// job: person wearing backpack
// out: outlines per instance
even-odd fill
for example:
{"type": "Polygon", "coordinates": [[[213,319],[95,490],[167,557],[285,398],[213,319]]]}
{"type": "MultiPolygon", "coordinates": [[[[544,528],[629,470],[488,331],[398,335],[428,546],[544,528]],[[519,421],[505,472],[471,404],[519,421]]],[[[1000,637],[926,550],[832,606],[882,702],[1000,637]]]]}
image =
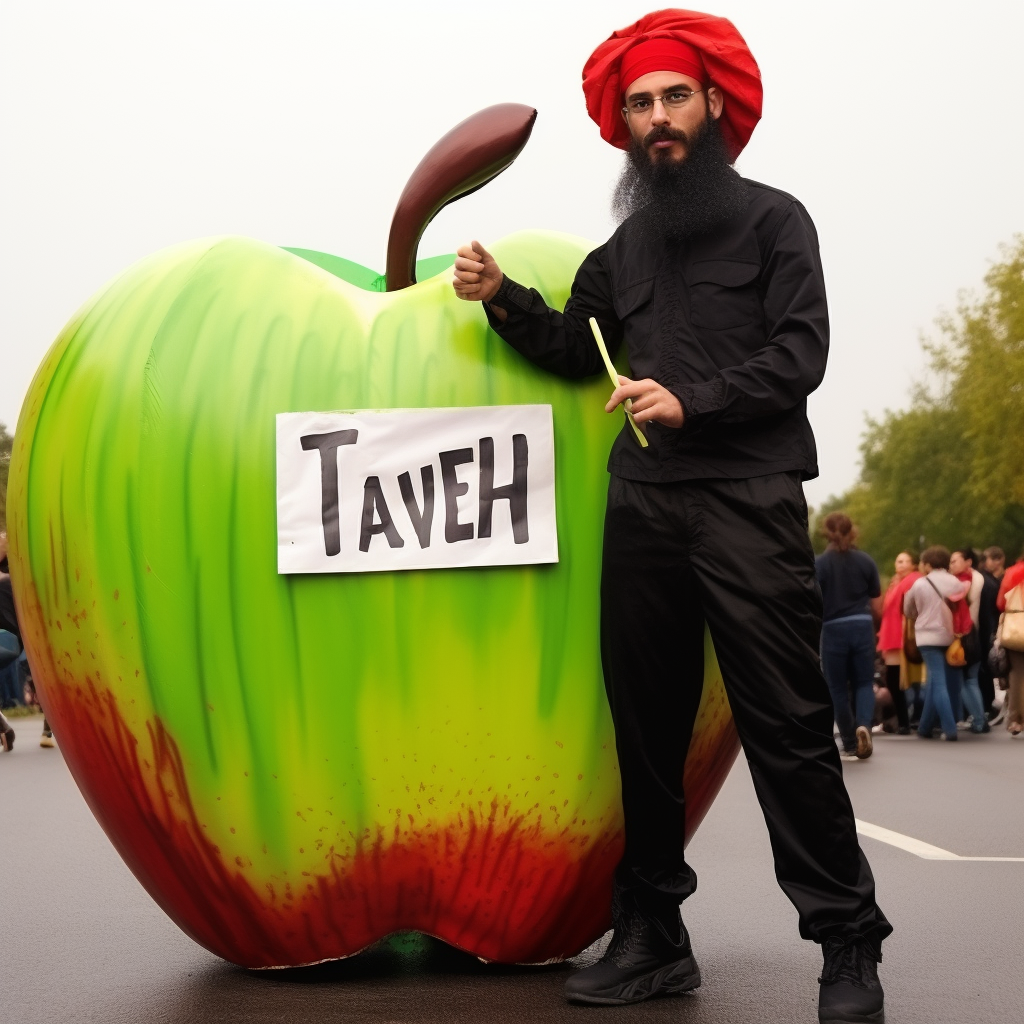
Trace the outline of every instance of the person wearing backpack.
{"type": "Polygon", "coordinates": [[[997,608],[1002,613],[998,633],[1000,641],[1008,656],[1009,663],[1006,726],[1012,736],[1019,736],[1024,730],[1024,550],[1021,556],[1003,575],[997,600],[997,608]]]}

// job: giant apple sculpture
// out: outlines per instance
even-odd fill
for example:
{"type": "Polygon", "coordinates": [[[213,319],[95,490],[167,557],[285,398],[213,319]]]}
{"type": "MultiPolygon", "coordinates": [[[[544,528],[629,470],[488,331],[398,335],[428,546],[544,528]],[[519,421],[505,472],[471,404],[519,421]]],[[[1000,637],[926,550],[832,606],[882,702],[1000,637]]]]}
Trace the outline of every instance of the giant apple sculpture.
{"type": "MultiPolygon", "coordinates": [[[[100,823],[139,881],[186,934],[225,959],[250,967],[297,965],[350,955],[394,931],[420,930],[491,961],[542,962],[574,955],[608,927],[611,874],[622,850],[622,824],[613,733],[602,684],[597,625],[606,454],[621,421],[603,413],[607,382],[566,382],[534,368],[489,331],[479,305],[456,300],[445,272],[414,284],[417,240],[436,209],[506,168],[528,137],[534,111],[504,104],[471,117],[431,150],[406,189],[392,232],[385,293],[372,272],[341,259],[234,237],[189,242],[144,258],[87,303],[61,333],[34,378],[17,428],[9,491],[12,571],[33,674],[71,772],[100,823]],[[275,414],[286,411],[546,403],[553,407],[560,560],[556,565],[341,575],[278,575],[275,563],[275,414]]],[[[710,642],[706,685],[685,775],[692,835],[730,767],[738,745],[710,642]]],[[[566,235],[525,231],[493,245],[508,273],[563,304],[588,244],[566,235]]],[[[419,264],[421,275],[451,266],[447,257],[419,264]]]]}

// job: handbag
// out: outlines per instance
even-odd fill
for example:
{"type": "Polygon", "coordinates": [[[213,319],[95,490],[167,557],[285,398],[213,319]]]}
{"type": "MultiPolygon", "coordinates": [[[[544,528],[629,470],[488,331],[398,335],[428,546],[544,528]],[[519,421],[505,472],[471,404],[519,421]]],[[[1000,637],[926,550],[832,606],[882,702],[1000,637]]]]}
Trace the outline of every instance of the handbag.
{"type": "Polygon", "coordinates": [[[980,639],[978,632],[977,627],[972,625],[970,632],[966,634],[961,638],[961,642],[965,656],[965,662],[966,666],[971,667],[975,665],[980,665],[982,658],[982,653],[980,639]]]}
{"type": "MultiPolygon", "coordinates": [[[[946,649],[945,658],[948,665],[961,668],[965,667],[969,664],[962,640],[969,634],[958,634],[954,633],[954,639],[946,649]]],[[[948,599],[943,598],[933,581],[929,579],[927,581],[949,610],[951,615],[951,620],[955,622],[955,613],[952,602],[948,599]]]]}
{"type": "Polygon", "coordinates": [[[961,638],[956,636],[951,644],[946,648],[945,657],[948,666],[961,668],[966,667],[967,661],[961,638]]]}
{"type": "Polygon", "coordinates": [[[908,618],[904,617],[903,636],[903,652],[907,662],[914,665],[919,665],[923,663],[923,658],[917,644],[915,630],[913,621],[908,618]]]}
{"type": "Polygon", "coordinates": [[[998,634],[1000,644],[1005,649],[1017,652],[1024,652],[1024,584],[1019,584],[1006,593],[1005,609],[1001,618],[998,634]]]}
{"type": "Polygon", "coordinates": [[[1006,650],[1002,646],[997,633],[993,637],[988,657],[988,667],[994,679],[1005,679],[1009,673],[1009,658],[1006,650]]]}

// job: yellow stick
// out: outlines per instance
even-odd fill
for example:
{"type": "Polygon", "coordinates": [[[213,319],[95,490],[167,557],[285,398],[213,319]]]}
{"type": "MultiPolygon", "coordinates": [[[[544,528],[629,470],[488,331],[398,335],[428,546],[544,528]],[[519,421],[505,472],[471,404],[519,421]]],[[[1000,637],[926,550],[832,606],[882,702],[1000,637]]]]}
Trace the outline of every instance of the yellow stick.
{"type": "MultiPolygon", "coordinates": [[[[609,355],[599,326],[595,318],[591,317],[589,322],[605,366],[614,388],[618,388],[620,384],[618,377],[609,355]]],[[[635,421],[631,411],[631,400],[627,398],[623,404],[629,422],[636,435],[638,441],[643,448],[647,448],[649,444],[644,434],[635,421]]]]}

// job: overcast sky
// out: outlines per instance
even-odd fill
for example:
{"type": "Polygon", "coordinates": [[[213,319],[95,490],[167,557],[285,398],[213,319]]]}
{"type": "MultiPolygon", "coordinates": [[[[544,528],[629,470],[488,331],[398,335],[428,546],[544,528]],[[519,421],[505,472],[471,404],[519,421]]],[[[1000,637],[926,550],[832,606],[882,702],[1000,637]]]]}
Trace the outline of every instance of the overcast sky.
{"type": "MultiPolygon", "coordinates": [[[[462,118],[494,102],[517,101],[539,108],[532,141],[506,175],[440,214],[424,236],[420,256],[449,252],[473,235],[486,243],[523,228],[553,228],[602,242],[612,230],[607,201],[623,157],[603,142],[586,114],[579,83],[583,62],[598,43],[652,8],[636,2],[358,3],[345,2],[57,3],[8,3],[0,30],[2,249],[0,419],[13,426],[32,374],[61,327],[88,296],[136,259],[182,239],[227,233],[327,251],[381,270],[391,213],[408,175],[433,142],[462,118]]],[[[1000,244],[1024,229],[1024,147],[1020,77],[1024,6],[1019,2],[821,2],[729,0],[709,9],[734,20],[760,64],[765,88],[764,117],[737,166],[743,174],[794,194],[807,206],[818,228],[830,299],[833,344],[827,377],[809,405],[820,453],[821,477],[806,488],[812,504],[854,482],[865,414],[906,405],[909,384],[924,368],[918,339],[964,287],[977,289],[1000,244]]]]}

